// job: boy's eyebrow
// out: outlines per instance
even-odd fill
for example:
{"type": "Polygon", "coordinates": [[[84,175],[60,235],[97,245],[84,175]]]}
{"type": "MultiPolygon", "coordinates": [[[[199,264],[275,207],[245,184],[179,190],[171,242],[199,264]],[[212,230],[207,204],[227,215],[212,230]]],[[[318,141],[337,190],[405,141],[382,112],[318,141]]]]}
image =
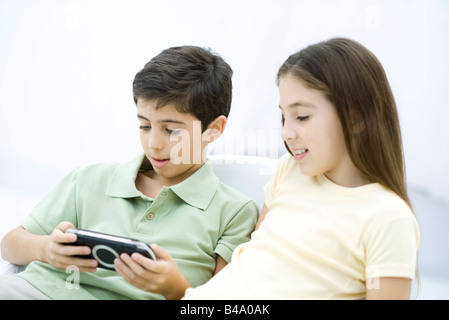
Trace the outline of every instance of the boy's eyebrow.
{"type": "MultiPolygon", "coordinates": [[[[171,123],[180,124],[184,124],[186,123],[178,120],[168,119],[164,119],[166,120],[158,120],[158,122],[163,123],[171,123]]],[[[137,118],[142,119],[147,121],[151,121],[145,117],[141,115],[137,115],[137,118]]]]}

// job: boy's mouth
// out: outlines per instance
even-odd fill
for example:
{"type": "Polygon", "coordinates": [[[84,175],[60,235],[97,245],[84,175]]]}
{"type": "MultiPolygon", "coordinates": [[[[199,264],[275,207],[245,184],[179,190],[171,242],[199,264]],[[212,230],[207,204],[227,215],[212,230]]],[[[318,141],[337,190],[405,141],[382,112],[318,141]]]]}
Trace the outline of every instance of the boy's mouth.
{"type": "Polygon", "coordinates": [[[150,160],[153,166],[153,167],[160,168],[165,166],[170,160],[171,159],[159,159],[152,157],[151,156],[150,160]]]}

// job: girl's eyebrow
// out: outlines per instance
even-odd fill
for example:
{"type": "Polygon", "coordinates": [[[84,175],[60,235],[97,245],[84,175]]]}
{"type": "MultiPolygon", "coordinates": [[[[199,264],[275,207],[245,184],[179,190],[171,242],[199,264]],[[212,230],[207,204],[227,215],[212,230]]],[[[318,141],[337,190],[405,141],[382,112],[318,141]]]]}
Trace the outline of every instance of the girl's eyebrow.
{"type": "MultiPolygon", "coordinates": [[[[167,120],[158,120],[158,122],[163,123],[171,123],[180,124],[184,124],[186,123],[178,120],[169,119],[165,119],[167,120]]],[[[141,115],[137,115],[137,118],[145,120],[150,122],[150,120],[145,117],[141,115]]]]}
{"type": "MultiPolygon", "coordinates": [[[[289,109],[297,107],[309,107],[313,108],[317,106],[314,105],[306,102],[301,101],[297,101],[289,105],[288,106],[287,108],[289,109]]],[[[281,105],[280,104],[279,107],[282,111],[283,109],[281,105]]]]}

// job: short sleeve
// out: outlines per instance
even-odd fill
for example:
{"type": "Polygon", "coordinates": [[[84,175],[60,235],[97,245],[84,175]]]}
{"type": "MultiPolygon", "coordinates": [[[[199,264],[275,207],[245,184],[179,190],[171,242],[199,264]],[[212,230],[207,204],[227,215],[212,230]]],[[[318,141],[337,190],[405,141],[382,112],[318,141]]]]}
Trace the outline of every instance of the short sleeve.
{"type": "Polygon", "coordinates": [[[231,259],[232,253],[237,246],[242,243],[250,241],[251,233],[254,231],[258,216],[259,211],[255,202],[251,201],[243,206],[235,215],[227,225],[221,237],[218,241],[215,249],[215,253],[220,255],[225,261],[229,263],[231,259]]]}
{"type": "Polygon", "coordinates": [[[417,254],[420,237],[418,224],[414,216],[410,214],[409,216],[396,217],[380,225],[372,230],[367,237],[365,242],[366,258],[366,278],[387,277],[402,277],[414,279],[416,270],[417,254]]]}
{"type": "Polygon", "coordinates": [[[267,183],[263,188],[264,194],[264,202],[268,209],[272,208],[271,207],[271,203],[274,198],[276,192],[276,188],[282,183],[283,176],[284,176],[287,163],[290,160],[291,156],[290,154],[286,154],[280,158],[277,164],[275,171],[267,183]]]}
{"type": "Polygon", "coordinates": [[[75,226],[77,225],[76,212],[76,198],[77,176],[77,170],[74,170],[64,177],[37,205],[22,222],[22,226],[29,232],[40,235],[49,235],[61,221],[66,221],[72,222],[75,226]]]}

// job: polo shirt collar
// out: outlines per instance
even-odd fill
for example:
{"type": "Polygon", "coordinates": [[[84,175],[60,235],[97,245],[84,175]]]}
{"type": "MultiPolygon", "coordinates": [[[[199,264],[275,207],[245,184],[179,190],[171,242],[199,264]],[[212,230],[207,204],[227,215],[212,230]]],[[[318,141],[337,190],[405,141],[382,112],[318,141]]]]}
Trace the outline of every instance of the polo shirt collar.
{"type": "Polygon", "coordinates": [[[215,175],[210,164],[206,162],[205,164],[188,178],[180,183],[172,186],[169,188],[185,202],[204,211],[209,205],[217,190],[219,183],[219,179],[215,175]]]}
{"type": "MultiPolygon", "coordinates": [[[[185,202],[192,206],[205,210],[209,205],[219,185],[219,180],[215,175],[209,163],[206,163],[187,179],[178,184],[169,187],[173,192],[185,202]]],[[[150,163],[143,153],[129,162],[118,165],[112,176],[106,192],[106,194],[113,197],[128,198],[140,197],[143,194],[135,187],[135,181],[137,174],[140,170],[147,170],[152,168],[150,163]]]]}
{"type": "Polygon", "coordinates": [[[130,198],[137,197],[141,196],[141,192],[136,188],[135,183],[136,177],[141,167],[143,167],[144,163],[149,162],[144,154],[142,154],[130,161],[129,162],[118,165],[114,171],[107,189],[106,194],[113,197],[126,198],[130,198]]]}

